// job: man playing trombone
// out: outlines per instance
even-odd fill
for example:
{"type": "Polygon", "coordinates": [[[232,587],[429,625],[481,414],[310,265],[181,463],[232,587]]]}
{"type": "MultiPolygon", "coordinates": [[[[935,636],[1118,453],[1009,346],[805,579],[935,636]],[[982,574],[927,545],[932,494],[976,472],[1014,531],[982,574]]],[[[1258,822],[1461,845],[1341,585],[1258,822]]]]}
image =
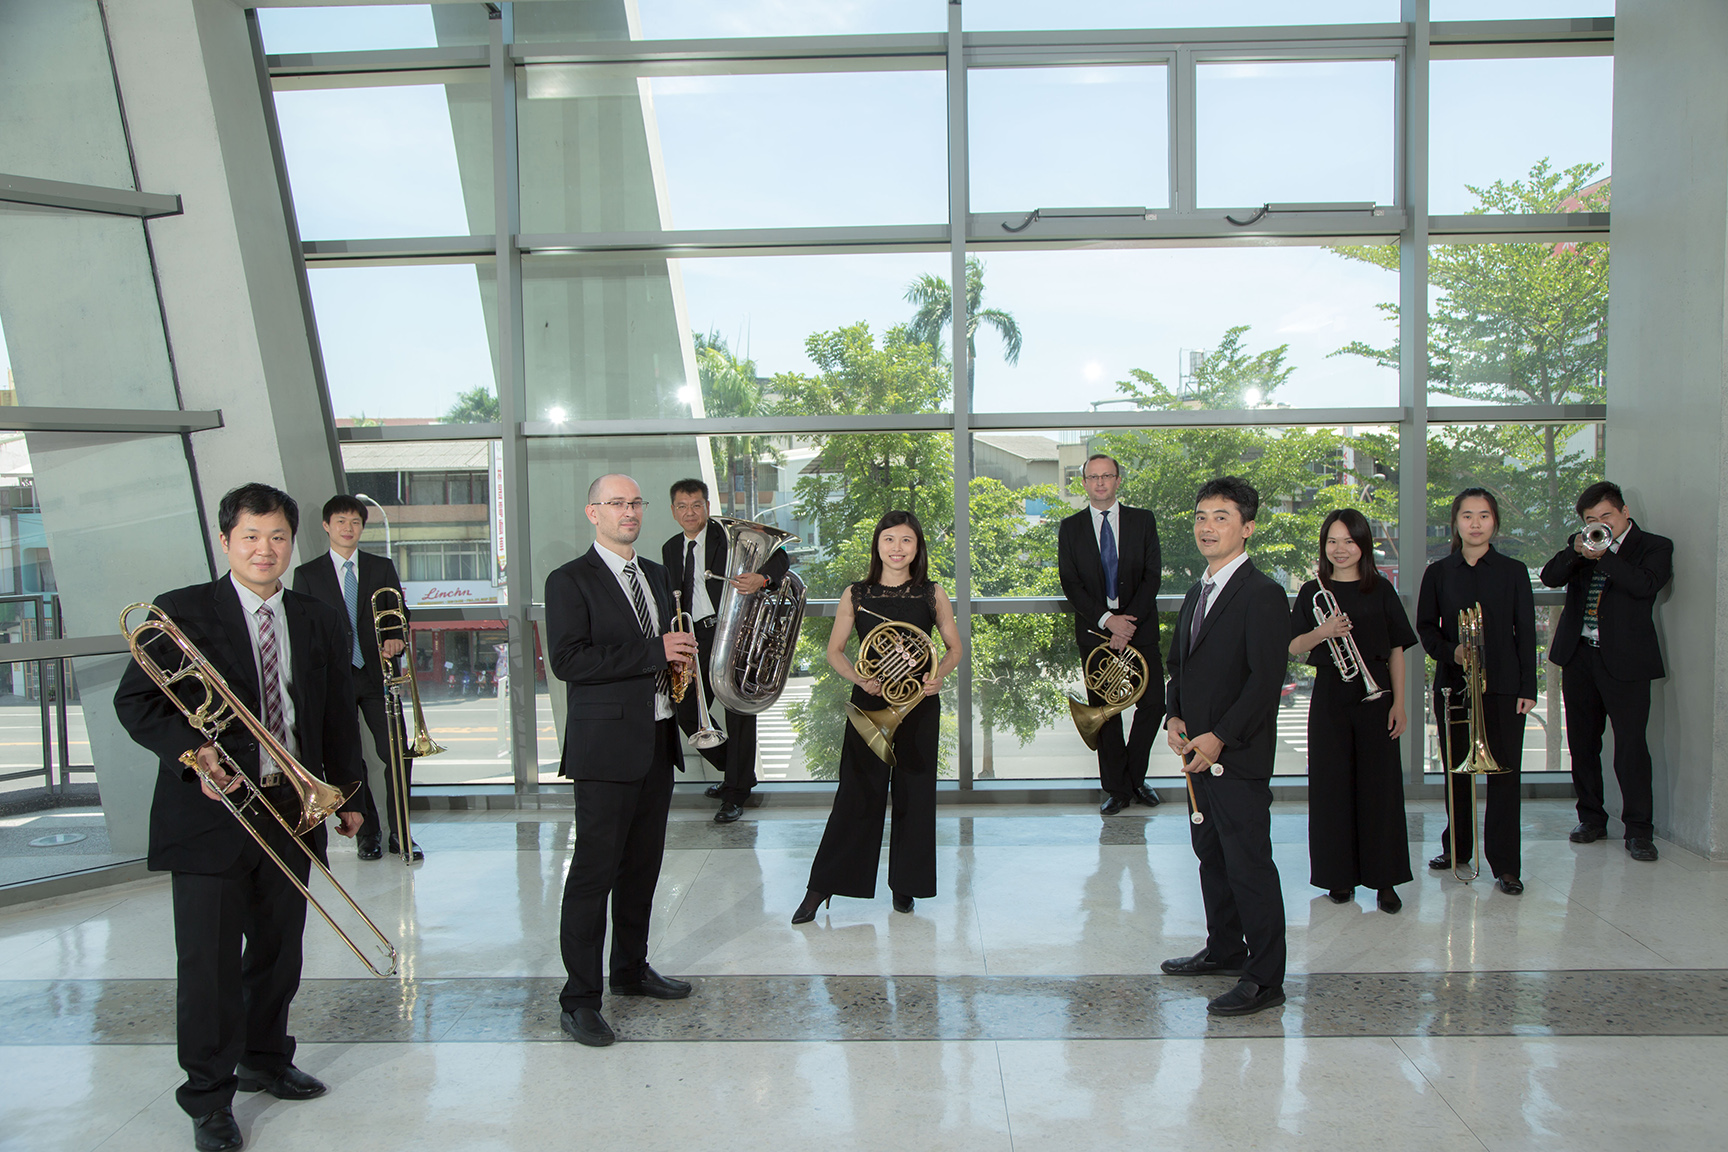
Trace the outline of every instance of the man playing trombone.
{"type": "MultiPolygon", "coordinates": [[[[287,1101],[322,1096],[326,1085],[293,1066],[295,1042],[286,1029],[290,1004],[300,981],[306,900],[223,803],[216,789],[233,794],[243,786],[224,765],[237,766],[278,808],[298,801],[277,764],[241,724],[231,724],[220,741],[229,758],[224,762],[135,661],[124,672],[114,699],[118,718],[131,737],[160,758],[150,819],[148,867],[171,872],[177,964],[177,1046],[188,1080],[175,1092],[178,1103],[193,1119],[195,1146],[206,1152],[243,1146],[230,1104],[236,1091],[264,1091],[287,1101]],[[180,761],[193,748],[205,778],[180,761]]],[[[253,482],[226,493],[219,506],[220,544],[231,571],[221,579],[164,593],[155,603],[222,677],[247,711],[305,768],[346,792],[360,783],[361,769],[347,638],[340,616],[316,599],[285,589],[281,579],[291,563],[299,512],[293,499],[276,488],[253,482]]],[[[304,885],[312,862],[274,819],[253,817],[252,825],[304,885]]],[[[362,822],[360,810],[339,812],[339,833],[353,837],[362,822]]],[[[307,848],[322,858],[326,835],[322,823],[304,836],[307,848]]],[[[184,700],[198,697],[195,683],[178,688],[184,700]]]]}

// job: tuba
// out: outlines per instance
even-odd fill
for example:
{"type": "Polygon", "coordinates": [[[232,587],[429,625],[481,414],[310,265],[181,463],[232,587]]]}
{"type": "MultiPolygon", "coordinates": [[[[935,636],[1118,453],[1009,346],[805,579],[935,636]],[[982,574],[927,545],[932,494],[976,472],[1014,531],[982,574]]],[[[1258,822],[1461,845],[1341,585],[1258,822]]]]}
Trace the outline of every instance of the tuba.
{"type": "Polygon", "coordinates": [[[338,882],[317,855],[301,838],[345,805],[359,786],[344,790],[314,776],[294,758],[269,729],[245,707],[222,676],[163,610],[151,604],[133,603],[120,613],[120,628],[139,667],[164,692],[217,755],[243,796],[238,800],[211,782],[194,749],[181,754],[179,761],[201,778],[308,902],[375,976],[388,977],[397,971],[397,949],[338,882]],[[253,811],[268,813],[290,836],[370,931],[378,958],[369,957],[293,872],[246,814],[253,811]],[[220,734],[237,722],[269,757],[297,794],[302,814],[292,825],[219,743],[220,734]],[[162,640],[178,651],[178,661],[173,668],[164,668],[146,648],[154,640],[162,640]],[[179,683],[188,682],[202,698],[192,704],[175,690],[179,683]],[[128,617],[142,610],[147,617],[135,627],[128,627],[128,617]]]}
{"type": "Polygon", "coordinates": [[[763,524],[734,518],[714,517],[728,537],[726,573],[704,573],[705,577],[726,580],[717,612],[708,677],[717,701],[733,712],[757,715],[772,706],[781,695],[791,670],[806,603],[806,587],[798,575],[788,572],[775,588],[748,594],[739,593],[731,584],[729,577],[758,572],[776,550],[798,540],[797,536],[763,524]]]}
{"type": "MultiPolygon", "coordinates": [[[[1099,730],[1104,723],[1136,703],[1142,697],[1150,680],[1150,670],[1144,655],[1129,645],[1117,652],[1106,643],[1092,649],[1083,662],[1083,675],[1086,688],[1103,698],[1104,704],[1092,705],[1070,689],[1068,701],[1072,716],[1080,735],[1088,748],[1097,751],[1099,730]]],[[[1109,638],[1106,634],[1092,630],[1093,634],[1109,638]]]]}
{"type": "Polygon", "coordinates": [[[860,606],[859,610],[878,617],[883,621],[864,635],[854,667],[861,677],[880,680],[887,708],[867,711],[848,701],[844,707],[850,723],[878,757],[892,768],[896,762],[892,741],[898,726],[923,698],[923,672],[935,666],[935,650],[931,637],[916,626],[886,617],[860,606]]]}
{"type": "Polygon", "coordinates": [[[400,629],[405,645],[409,639],[408,621],[402,594],[397,588],[387,586],[376,589],[371,598],[374,633],[379,643],[385,693],[385,707],[389,740],[390,771],[397,810],[392,812],[390,822],[405,864],[412,865],[414,848],[410,828],[409,803],[409,759],[441,754],[445,749],[432,740],[427,729],[417,685],[411,650],[406,649],[401,657],[387,658],[381,653],[385,629],[400,629]],[[406,743],[402,691],[404,684],[409,690],[416,731],[412,743],[406,743]]]}

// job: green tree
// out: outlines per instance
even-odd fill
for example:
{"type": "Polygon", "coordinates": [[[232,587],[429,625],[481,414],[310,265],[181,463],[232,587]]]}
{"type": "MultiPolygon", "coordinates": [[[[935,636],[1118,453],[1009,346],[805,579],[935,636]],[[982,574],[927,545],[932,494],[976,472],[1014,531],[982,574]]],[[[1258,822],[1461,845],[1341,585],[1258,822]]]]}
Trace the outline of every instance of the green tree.
{"type": "MultiPolygon", "coordinates": [[[[980,326],[989,326],[1002,339],[1005,361],[1017,365],[1022,346],[1022,336],[1017,322],[1011,314],[999,309],[983,307],[984,265],[977,257],[968,257],[966,264],[966,296],[968,367],[966,402],[970,411],[975,391],[977,349],[976,338],[980,326]]],[[[930,274],[923,274],[908,287],[905,298],[917,307],[909,328],[914,339],[930,346],[942,360],[948,359],[942,335],[950,329],[952,318],[952,293],[948,281],[930,274]]]]}
{"type": "MultiPolygon", "coordinates": [[[[711,418],[751,417],[768,414],[772,408],[753,360],[737,358],[717,333],[694,334],[695,350],[706,415],[711,418]]],[[[746,494],[744,507],[731,509],[733,514],[753,519],[757,513],[758,467],[761,462],[780,463],[784,457],[771,438],[758,436],[716,438],[718,451],[715,464],[721,500],[740,490],[739,479],[746,494]]]]}
{"type": "Polygon", "coordinates": [[[440,418],[440,422],[455,424],[484,423],[497,423],[500,418],[499,400],[491,388],[481,385],[461,393],[448,411],[440,418]]]}

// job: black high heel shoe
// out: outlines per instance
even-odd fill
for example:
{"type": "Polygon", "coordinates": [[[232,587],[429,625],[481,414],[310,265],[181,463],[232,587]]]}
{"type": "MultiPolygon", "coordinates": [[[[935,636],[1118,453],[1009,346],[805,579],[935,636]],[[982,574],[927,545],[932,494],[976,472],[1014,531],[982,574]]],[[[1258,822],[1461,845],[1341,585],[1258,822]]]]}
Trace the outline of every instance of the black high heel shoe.
{"type": "Polygon", "coordinates": [[[791,919],[791,923],[795,925],[813,921],[819,907],[826,902],[831,906],[831,895],[819,893],[812,889],[807,889],[806,897],[796,910],[791,919]]]}
{"type": "Polygon", "coordinates": [[[896,893],[891,900],[894,911],[901,913],[912,913],[914,906],[914,898],[896,893]]]}

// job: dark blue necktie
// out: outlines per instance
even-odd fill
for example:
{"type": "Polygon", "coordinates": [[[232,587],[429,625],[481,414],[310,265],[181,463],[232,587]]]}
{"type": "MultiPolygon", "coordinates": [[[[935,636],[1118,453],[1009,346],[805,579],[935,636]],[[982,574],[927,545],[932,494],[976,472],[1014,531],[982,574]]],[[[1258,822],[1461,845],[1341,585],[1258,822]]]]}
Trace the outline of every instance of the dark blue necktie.
{"type": "Polygon", "coordinates": [[[1103,519],[1100,534],[1100,551],[1105,580],[1106,599],[1118,598],[1118,554],[1116,540],[1109,519],[1109,512],[1102,512],[1103,519]]]}

